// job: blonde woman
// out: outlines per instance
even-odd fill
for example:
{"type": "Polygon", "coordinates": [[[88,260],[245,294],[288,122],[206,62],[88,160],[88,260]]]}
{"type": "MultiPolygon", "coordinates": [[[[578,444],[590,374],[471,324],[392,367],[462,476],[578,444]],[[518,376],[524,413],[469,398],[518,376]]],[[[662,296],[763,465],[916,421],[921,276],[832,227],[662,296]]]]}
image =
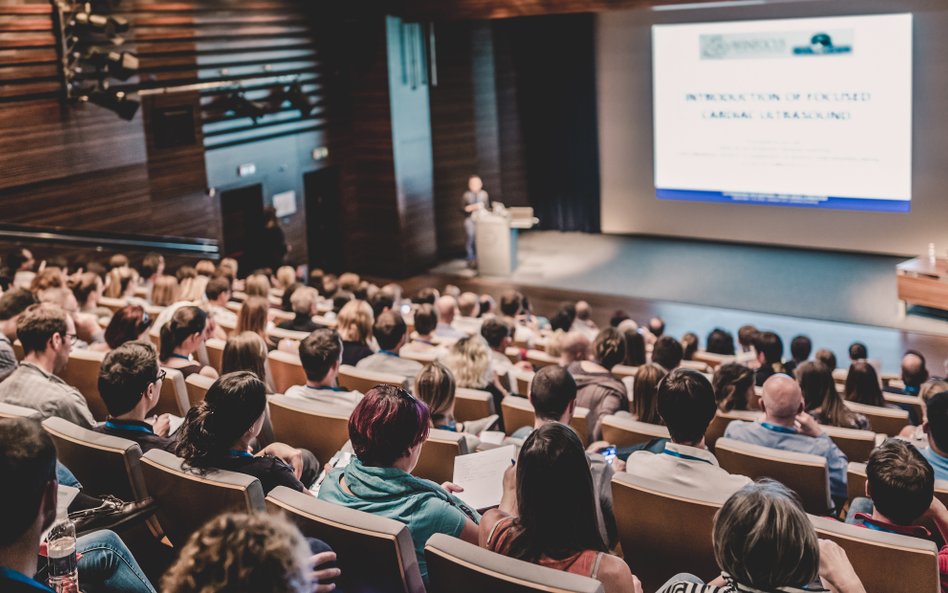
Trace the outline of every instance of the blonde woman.
{"type": "Polygon", "coordinates": [[[507,394],[492,369],[489,347],[485,339],[479,335],[462,338],[452,345],[442,362],[453,374],[458,387],[482,390],[490,392],[494,398],[495,410],[501,410],[501,401],[507,394]]]}
{"type": "Polygon", "coordinates": [[[188,277],[181,281],[179,289],[179,300],[194,303],[202,303],[205,299],[205,291],[210,277],[200,275],[193,277],[188,277]]]}
{"type": "Polygon", "coordinates": [[[371,306],[367,302],[359,300],[352,300],[342,307],[337,316],[337,329],[343,341],[343,364],[355,366],[361,360],[373,354],[374,351],[370,344],[372,337],[372,331],[375,319],[371,306]]]}
{"type": "Polygon", "coordinates": [[[176,277],[169,275],[162,275],[155,280],[151,295],[151,304],[155,306],[166,307],[178,301],[179,285],[176,277]]]}
{"type": "Polygon", "coordinates": [[[248,297],[254,296],[267,297],[269,296],[270,284],[269,278],[263,274],[253,274],[246,279],[245,286],[245,292],[248,297]]]}
{"type": "Polygon", "coordinates": [[[290,266],[282,266],[276,271],[275,280],[276,288],[285,290],[297,281],[294,268],[290,266]]]}
{"type": "Polygon", "coordinates": [[[430,423],[432,428],[461,433],[465,433],[469,451],[474,451],[481,442],[476,437],[481,431],[487,428],[496,421],[497,415],[471,422],[457,422],[454,416],[456,397],[456,385],[454,377],[450,370],[438,361],[426,365],[415,378],[414,393],[421,400],[428,405],[430,412],[430,423]]]}
{"type": "Polygon", "coordinates": [[[267,335],[267,331],[270,327],[268,318],[269,312],[269,303],[267,298],[259,296],[249,296],[242,305],[238,314],[236,329],[236,333],[249,332],[253,332],[262,338],[270,350],[274,349],[275,345],[267,335]]]}

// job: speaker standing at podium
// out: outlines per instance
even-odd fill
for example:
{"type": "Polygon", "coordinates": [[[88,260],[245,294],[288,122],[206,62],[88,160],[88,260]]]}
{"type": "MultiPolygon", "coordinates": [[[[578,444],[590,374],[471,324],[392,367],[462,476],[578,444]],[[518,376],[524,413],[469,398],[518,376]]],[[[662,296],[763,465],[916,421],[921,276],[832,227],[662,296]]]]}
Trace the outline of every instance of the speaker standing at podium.
{"type": "Polygon", "coordinates": [[[463,196],[465,218],[464,225],[466,236],[466,251],[467,263],[469,267],[474,267],[476,263],[475,238],[475,223],[472,215],[476,210],[489,209],[490,205],[490,200],[487,192],[483,190],[483,183],[480,177],[476,175],[472,175],[468,180],[468,189],[463,196]]]}

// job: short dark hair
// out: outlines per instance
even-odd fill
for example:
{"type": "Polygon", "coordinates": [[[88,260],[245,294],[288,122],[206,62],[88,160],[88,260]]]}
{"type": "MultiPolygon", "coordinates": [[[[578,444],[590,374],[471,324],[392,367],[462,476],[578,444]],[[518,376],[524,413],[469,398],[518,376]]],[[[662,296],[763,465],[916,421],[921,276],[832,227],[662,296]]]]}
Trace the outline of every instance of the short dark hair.
{"type": "Polygon", "coordinates": [[[660,365],[668,371],[680,366],[683,356],[683,347],[676,339],[670,336],[660,336],[653,346],[652,356],[651,361],[660,365]]]}
{"type": "Polygon", "coordinates": [[[300,344],[299,354],[304,371],[308,380],[313,381],[320,381],[325,378],[332,366],[338,361],[343,349],[342,340],[337,331],[332,329],[323,328],[312,331],[300,344]]]}
{"type": "Polygon", "coordinates": [[[427,304],[434,305],[435,302],[438,296],[438,291],[432,287],[427,287],[420,289],[412,300],[416,304],[427,304]]]}
{"type": "Polygon", "coordinates": [[[48,343],[52,336],[58,333],[66,340],[67,327],[67,314],[63,309],[56,305],[48,303],[40,303],[29,306],[17,320],[17,337],[23,345],[24,353],[29,354],[33,352],[45,352],[48,343]]]}
{"type": "Polygon", "coordinates": [[[657,337],[661,337],[664,333],[665,329],[665,322],[661,318],[656,316],[649,320],[648,325],[649,330],[653,335],[657,337]]]}
{"type": "Polygon", "coordinates": [[[25,534],[36,519],[45,489],[50,482],[56,479],[56,451],[52,440],[36,420],[24,418],[0,419],[0,473],[10,486],[0,489],[0,535],[0,546],[9,546],[25,534]]]}
{"type": "Polygon", "coordinates": [[[859,360],[868,358],[868,353],[866,345],[860,342],[853,342],[849,347],[849,355],[851,360],[859,360]]]}
{"type": "Polygon", "coordinates": [[[437,327],[438,319],[437,313],[432,305],[426,303],[418,306],[414,314],[414,325],[415,329],[419,335],[427,335],[434,331],[437,327]]]}
{"type": "Polygon", "coordinates": [[[19,288],[13,288],[0,295],[0,321],[9,320],[23,312],[30,306],[36,303],[35,297],[30,291],[19,288]]]}
{"type": "Polygon", "coordinates": [[[754,341],[754,345],[758,353],[764,355],[766,364],[776,364],[782,362],[783,352],[783,344],[781,338],[776,333],[768,331],[764,331],[756,334],[754,341]]]}
{"type": "Polygon", "coordinates": [[[130,412],[139,402],[148,386],[157,379],[159,368],[156,350],[148,342],[129,341],[110,351],[105,357],[100,367],[98,378],[98,389],[110,415],[114,417],[130,412]]]}
{"type": "Polygon", "coordinates": [[[717,410],[714,392],[711,384],[706,377],[696,370],[680,368],[672,371],[662,379],[658,386],[657,399],[658,411],[665,423],[673,440],[682,443],[697,443],[701,441],[717,410]]]}
{"type": "Polygon", "coordinates": [[[496,318],[492,318],[483,321],[481,328],[481,334],[485,339],[491,348],[498,348],[502,343],[504,339],[510,337],[512,332],[510,326],[504,322],[496,318]]]}
{"type": "Polygon", "coordinates": [[[379,290],[369,298],[369,303],[373,311],[375,317],[379,316],[384,311],[387,309],[392,309],[396,303],[392,292],[384,288],[379,290]]]}
{"type": "Polygon", "coordinates": [[[534,407],[536,417],[545,420],[559,420],[565,412],[571,402],[576,399],[577,391],[577,386],[574,378],[565,368],[553,365],[541,368],[533,377],[530,387],[530,398],[534,407]]]}
{"type": "Polygon", "coordinates": [[[747,324],[740,327],[738,331],[738,342],[743,347],[750,347],[754,342],[754,338],[758,331],[756,327],[752,325],[747,324]]]}
{"type": "Polygon", "coordinates": [[[742,410],[747,410],[749,403],[746,396],[749,389],[754,385],[755,375],[751,369],[739,363],[728,363],[717,366],[713,375],[712,385],[719,408],[723,411],[742,410]]]}
{"type": "Polygon", "coordinates": [[[931,438],[938,449],[944,452],[948,451],[948,391],[944,391],[934,395],[928,399],[926,409],[927,411],[926,416],[929,427],[931,438]]]}
{"type": "Polygon", "coordinates": [[[114,313],[104,333],[105,340],[110,348],[116,348],[126,342],[135,340],[145,332],[151,325],[154,319],[139,305],[129,305],[114,313]]]}
{"type": "Polygon", "coordinates": [[[608,327],[601,330],[596,337],[593,343],[592,348],[597,361],[607,369],[611,369],[615,366],[624,362],[626,351],[625,341],[621,333],[616,328],[608,327]]]}
{"type": "Polygon", "coordinates": [[[426,404],[402,389],[392,385],[380,384],[367,391],[350,416],[348,430],[353,449],[360,461],[366,466],[389,467],[412,448],[427,438],[430,425],[430,413],[426,404]]]}
{"type": "Polygon", "coordinates": [[[157,273],[162,257],[159,253],[147,253],[144,257],[139,268],[139,273],[141,277],[147,279],[157,273]]]}
{"type": "Polygon", "coordinates": [[[835,355],[830,349],[823,348],[816,351],[814,358],[823,364],[832,371],[837,368],[837,360],[835,355]]]}
{"type": "Polygon", "coordinates": [[[16,247],[7,253],[5,260],[6,265],[10,271],[11,274],[16,272],[28,260],[24,253],[25,249],[22,247],[16,247]]]}
{"type": "Polygon", "coordinates": [[[887,518],[898,525],[913,525],[930,506],[934,495],[934,469],[913,445],[896,439],[889,439],[871,452],[866,467],[868,490],[876,509],[887,518]]]}
{"type": "Polygon", "coordinates": [[[399,313],[388,311],[379,315],[376,319],[373,328],[373,335],[378,343],[379,347],[384,350],[392,350],[397,347],[407,330],[406,324],[399,313]]]}
{"type": "Polygon", "coordinates": [[[808,359],[812,350],[812,342],[810,338],[804,335],[797,335],[792,339],[790,347],[791,355],[794,361],[801,362],[808,359]]]}
{"type": "Polygon", "coordinates": [[[512,317],[519,313],[523,307],[523,295],[519,292],[515,290],[508,290],[501,295],[500,304],[500,310],[503,315],[512,317]]]}
{"type": "Polygon", "coordinates": [[[706,339],[706,351],[709,353],[724,355],[735,355],[735,350],[734,339],[732,334],[721,328],[714,328],[708,335],[706,339]]]}
{"type": "Polygon", "coordinates": [[[205,288],[205,293],[208,299],[213,301],[218,298],[221,294],[231,291],[231,285],[229,280],[224,276],[217,276],[209,280],[205,288]]]}

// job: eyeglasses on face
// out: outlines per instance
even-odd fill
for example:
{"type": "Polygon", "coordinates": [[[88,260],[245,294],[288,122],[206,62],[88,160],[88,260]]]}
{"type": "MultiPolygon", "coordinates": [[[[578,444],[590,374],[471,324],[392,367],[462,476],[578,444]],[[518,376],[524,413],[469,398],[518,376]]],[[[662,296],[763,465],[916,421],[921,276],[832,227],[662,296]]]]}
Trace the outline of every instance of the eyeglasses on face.
{"type": "Polygon", "coordinates": [[[167,374],[165,370],[161,369],[162,370],[159,370],[155,378],[152,382],[152,383],[156,383],[161,381],[165,378],[167,374]]]}

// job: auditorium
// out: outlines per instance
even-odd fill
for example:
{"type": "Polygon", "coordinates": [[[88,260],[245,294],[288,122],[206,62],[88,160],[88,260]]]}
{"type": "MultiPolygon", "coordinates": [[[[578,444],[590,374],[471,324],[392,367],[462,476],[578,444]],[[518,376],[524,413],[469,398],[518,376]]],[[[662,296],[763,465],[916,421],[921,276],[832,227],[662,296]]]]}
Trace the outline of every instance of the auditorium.
{"type": "Polygon", "coordinates": [[[903,0],[0,0],[0,480],[0,592],[21,593],[948,593],[948,88],[948,2],[903,0]]]}

